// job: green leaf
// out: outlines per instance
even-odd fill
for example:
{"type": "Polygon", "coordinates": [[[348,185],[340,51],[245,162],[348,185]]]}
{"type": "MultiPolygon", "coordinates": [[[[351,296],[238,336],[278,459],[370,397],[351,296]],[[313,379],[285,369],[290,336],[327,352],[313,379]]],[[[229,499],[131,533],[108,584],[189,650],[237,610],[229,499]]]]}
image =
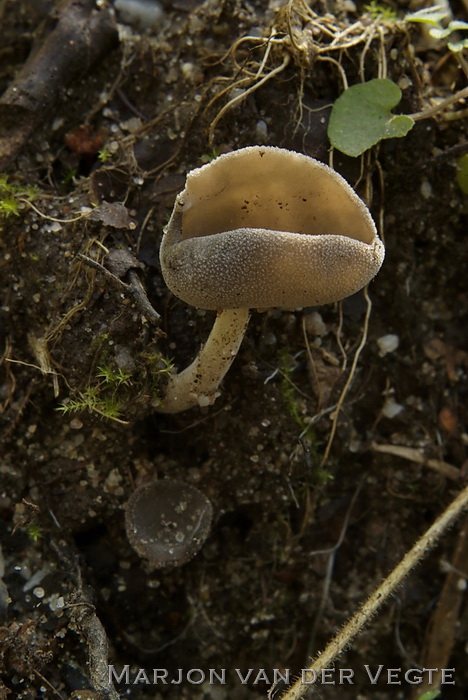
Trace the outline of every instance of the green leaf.
{"type": "Polygon", "coordinates": [[[468,39],[466,39],[459,41],[455,42],[451,42],[449,41],[447,45],[450,51],[454,53],[459,53],[463,51],[468,48],[468,39]]]}
{"type": "Polygon", "coordinates": [[[460,30],[464,31],[468,31],[468,22],[466,22],[459,20],[454,20],[449,23],[449,29],[452,31],[456,31],[460,30]]]}
{"type": "Polygon", "coordinates": [[[436,39],[440,39],[447,38],[452,33],[452,29],[450,29],[450,25],[448,28],[432,27],[434,28],[429,29],[429,35],[432,37],[436,39]]]}
{"type": "Polygon", "coordinates": [[[464,154],[459,160],[457,164],[457,181],[462,191],[466,194],[468,194],[468,154],[464,154]]]}
{"type": "Polygon", "coordinates": [[[345,154],[355,157],[360,155],[374,145],[385,139],[405,136],[414,125],[414,121],[411,117],[404,115],[393,115],[391,111],[401,100],[401,92],[397,85],[388,79],[375,79],[368,82],[355,85],[347,89],[336,101],[333,106],[328,127],[328,136],[332,145],[345,154]]]}
{"type": "Polygon", "coordinates": [[[444,7],[436,5],[428,8],[424,8],[414,13],[409,13],[404,17],[405,21],[423,23],[435,26],[440,26],[440,22],[450,15],[444,7]]]}

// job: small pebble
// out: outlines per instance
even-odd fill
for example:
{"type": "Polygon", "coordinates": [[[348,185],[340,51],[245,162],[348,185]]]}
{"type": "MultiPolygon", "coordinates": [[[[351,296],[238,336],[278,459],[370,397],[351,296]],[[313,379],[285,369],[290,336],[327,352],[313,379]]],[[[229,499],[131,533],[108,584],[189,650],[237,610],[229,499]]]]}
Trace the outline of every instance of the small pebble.
{"type": "Polygon", "coordinates": [[[389,397],[386,400],[382,409],[382,415],[387,418],[391,419],[395,417],[401,413],[405,409],[402,405],[397,403],[393,398],[389,397]]]}
{"type": "Polygon", "coordinates": [[[394,334],[387,334],[377,339],[377,344],[379,348],[379,355],[382,357],[389,353],[394,352],[399,346],[399,337],[394,334]]]}

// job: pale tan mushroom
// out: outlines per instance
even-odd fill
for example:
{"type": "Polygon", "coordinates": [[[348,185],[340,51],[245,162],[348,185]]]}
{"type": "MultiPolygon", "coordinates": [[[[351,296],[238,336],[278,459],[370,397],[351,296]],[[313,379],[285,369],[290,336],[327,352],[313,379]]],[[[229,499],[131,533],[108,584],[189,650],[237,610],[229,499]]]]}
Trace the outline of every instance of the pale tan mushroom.
{"type": "Polygon", "coordinates": [[[376,275],[383,261],[384,249],[368,209],[343,178],[327,166],[307,156],[279,148],[253,146],[226,154],[188,174],[185,189],[177,196],[172,215],[162,239],[160,254],[162,272],[169,289],[183,301],[199,308],[217,310],[218,314],[207,342],[191,365],[170,379],[165,396],[157,410],[165,412],[182,411],[194,405],[208,405],[216,399],[219,385],[237,353],[253,308],[264,309],[273,307],[294,308],[319,305],[340,300],[358,291],[376,275]]]}
{"type": "Polygon", "coordinates": [[[190,484],[171,479],[162,479],[138,487],[133,493],[126,505],[125,518],[127,536],[132,546],[139,555],[151,562],[154,567],[161,568],[171,566],[179,566],[190,560],[201,548],[211,530],[212,512],[212,505],[206,496],[197,488],[190,484]]]}

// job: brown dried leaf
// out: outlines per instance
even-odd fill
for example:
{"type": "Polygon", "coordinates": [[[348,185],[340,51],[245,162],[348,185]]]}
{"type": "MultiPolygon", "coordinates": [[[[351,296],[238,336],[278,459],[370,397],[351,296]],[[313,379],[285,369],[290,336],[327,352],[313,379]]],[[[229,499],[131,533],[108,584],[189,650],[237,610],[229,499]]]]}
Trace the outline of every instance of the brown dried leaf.
{"type": "Polygon", "coordinates": [[[128,229],[133,230],[136,226],[132,220],[126,207],[122,204],[118,202],[104,202],[92,211],[90,219],[97,221],[101,221],[104,225],[119,229],[128,229]]]}

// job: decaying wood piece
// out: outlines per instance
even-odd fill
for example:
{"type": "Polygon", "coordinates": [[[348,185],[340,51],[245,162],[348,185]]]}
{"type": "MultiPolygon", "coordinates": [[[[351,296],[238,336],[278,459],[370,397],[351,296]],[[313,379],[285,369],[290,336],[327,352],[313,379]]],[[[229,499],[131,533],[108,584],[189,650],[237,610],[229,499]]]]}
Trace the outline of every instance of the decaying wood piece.
{"type": "Polygon", "coordinates": [[[448,572],[436,607],[431,617],[428,625],[424,647],[420,664],[424,668],[432,668],[437,669],[433,675],[432,684],[426,675],[423,681],[412,695],[412,700],[420,696],[428,690],[436,690],[440,688],[441,682],[442,670],[450,665],[450,657],[457,635],[461,608],[465,596],[466,580],[468,576],[468,518],[465,518],[459,533],[452,562],[448,567],[448,572]]]}
{"type": "Polygon", "coordinates": [[[94,0],[63,0],[55,11],[56,25],[47,35],[40,38],[19,74],[0,99],[0,169],[4,169],[15,157],[57,99],[61,90],[79,76],[84,74],[118,44],[118,37],[113,10],[107,8],[97,9],[94,0]]]}

